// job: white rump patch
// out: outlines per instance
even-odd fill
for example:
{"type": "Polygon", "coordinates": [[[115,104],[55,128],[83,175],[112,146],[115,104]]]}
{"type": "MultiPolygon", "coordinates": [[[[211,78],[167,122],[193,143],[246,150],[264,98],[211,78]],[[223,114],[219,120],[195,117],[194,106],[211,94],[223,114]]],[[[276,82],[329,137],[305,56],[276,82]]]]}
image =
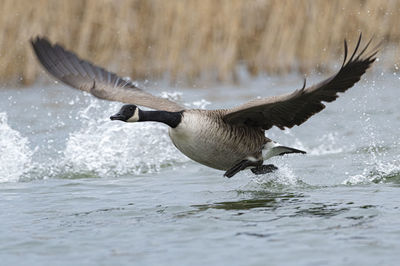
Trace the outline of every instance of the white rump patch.
{"type": "Polygon", "coordinates": [[[265,144],[263,149],[262,152],[263,159],[266,160],[272,157],[282,155],[288,153],[305,153],[305,152],[292,148],[280,145],[281,144],[272,141],[266,144],[265,144]]]}
{"type": "Polygon", "coordinates": [[[281,146],[279,143],[272,141],[264,145],[264,147],[262,151],[262,156],[264,160],[267,160],[272,157],[277,156],[283,151],[280,151],[279,146],[281,146]]]}

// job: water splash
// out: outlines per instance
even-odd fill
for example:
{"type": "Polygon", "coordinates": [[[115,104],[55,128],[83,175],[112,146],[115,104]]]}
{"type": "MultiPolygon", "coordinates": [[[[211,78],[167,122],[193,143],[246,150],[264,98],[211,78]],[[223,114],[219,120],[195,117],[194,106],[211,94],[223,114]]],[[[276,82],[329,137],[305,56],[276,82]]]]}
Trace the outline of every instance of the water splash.
{"type": "Polygon", "coordinates": [[[387,183],[389,182],[400,183],[400,166],[399,159],[393,162],[387,162],[377,161],[373,164],[368,167],[364,168],[362,174],[353,175],[346,179],[342,184],[349,185],[363,184],[378,183],[387,183]]]}
{"type": "Polygon", "coordinates": [[[386,159],[389,157],[387,149],[383,148],[374,140],[367,150],[367,154],[368,158],[364,160],[365,166],[361,174],[351,175],[347,179],[343,181],[343,184],[352,185],[357,184],[380,183],[393,182],[400,183],[400,156],[398,155],[390,159],[386,159]]]}
{"type": "Polygon", "coordinates": [[[251,172],[248,173],[249,177],[251,180],[245,187],[245,189],[250,190],[256,190],[266,188],[281,188],[297,186],[303,186],[307,184],[294,174],[288,165],[284,164],[282,165],[278,165],[278,170],[267,174],[254,176],[251,172]]]}
{"type": "Polygon", "coordinates": [[[357,150],[356,155],[352,160],[359,161],[363,161],[365,166],[362,170],[361,174],[350,175],[347,179],[342,182],[342,184],[349,185],[376,183],[386,183],[391,182],[400,183],[400,155],[394,156],[390,155],[390,149],[397,150],[398,145],[395,141],[390,147],[385,145],[384,141],[379,138],[376,134],[377,130],[373,124],[371,124],[370,114],[364,111],[361,116],[365,122],[363,125],[365,134],[362,137],[364,143],[369,143],[369,146],[363,149],[357,150]],[[367,158],[364,158],[366,154],[367,158]]]}
{"type": "Polygon", "coordinates": [[[157,123],[139,123],[131,124],[120,122],[110,121],[109,116],[119,109],[119,104],[111,103],[105,107],[100,104],[98,100],[92,99],[88,107],[81,111],[78,115],[82,123],[81,129],[70,134],[66,146],[62,163],[70,172],[83,173],[104,176],[110,176],[130,174],[130,173],[137,174],[151,172],[158,172],[162,168],[175,165],[188,160],[174,147],[168,136],[168,127],[157,123]]]}
{"type": "Polygon", "coordinates": [[[24,137],[17,131],[11,128],[8,124],[8,119],[6,113],[0,113],[0,182],[13,182],[17,181],[30,171],[32,158],[34,152],[29,148],[29,143],[28,139],[24,137]]]}

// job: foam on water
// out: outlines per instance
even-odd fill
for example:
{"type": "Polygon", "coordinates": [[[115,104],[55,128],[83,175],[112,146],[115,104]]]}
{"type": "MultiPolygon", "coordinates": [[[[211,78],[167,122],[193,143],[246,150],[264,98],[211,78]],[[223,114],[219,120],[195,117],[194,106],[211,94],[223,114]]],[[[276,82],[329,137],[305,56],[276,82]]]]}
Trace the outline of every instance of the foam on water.
{"type": "Polygon", "coordinates": [[[31,170],[32,165],[32,161],[33,151],[29,147],[29,142],[27,138],[22,136],[19,132],[13,129],[8,125],[7,114],[5,113],[0,113],[0,182],[13,182],[17,181],[27,173],[31,170]]]}

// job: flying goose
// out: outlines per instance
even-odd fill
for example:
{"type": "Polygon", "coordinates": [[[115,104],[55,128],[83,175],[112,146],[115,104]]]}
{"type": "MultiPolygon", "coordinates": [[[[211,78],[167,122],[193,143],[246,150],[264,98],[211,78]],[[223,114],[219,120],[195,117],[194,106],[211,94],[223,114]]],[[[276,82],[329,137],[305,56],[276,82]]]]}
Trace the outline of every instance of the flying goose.
{"type": "Polygon", "coordinates": [[[169,126],[169,135],[174,145],[184,154],[193,160],[206,166],[225,171],[224,176],[230,178],[240,171],[248,168],[257,175],[274,171],[278,168],[271,164],[263,165],[263,161],[272,157],[292,153],[305,153],[305,151],[280,145],[265,136],[265,131],[275,126],[282,130],[303,124],[307,119],[325,108],[324,102],[332,102],[337,98],[339,92],[344,92],[355,84],[375,60],[378,50],[378,46],[370,52],[365,53],[372,39],[365,46],[358,54],[361,39],[360,35],[355,50],[347,61],[348,49],[346,39],[344,43],[344,58],[342,66],[336,74],[313,86],[306,88],[305,80],[303,87],[288,94],[253,100],[231,109],[206,110],[194,109],[188,109],[170,100],[154,96],[138,88],[135,84],[120,77],[115,74],[78,57],[77,55],[57,44],[51,44],[46,37],[37,37],[30,41],[38,59],[45,69],[53,76],[71,87],[88,92],[99,98],[126,103],[117,114],[110,117],[111,120],[120,120],[126,122],[139,122],[152,121],[164,123],[169,126]],[[147,111],[139,109],[137,105],[147,107],[155,111],[147,111]]]}

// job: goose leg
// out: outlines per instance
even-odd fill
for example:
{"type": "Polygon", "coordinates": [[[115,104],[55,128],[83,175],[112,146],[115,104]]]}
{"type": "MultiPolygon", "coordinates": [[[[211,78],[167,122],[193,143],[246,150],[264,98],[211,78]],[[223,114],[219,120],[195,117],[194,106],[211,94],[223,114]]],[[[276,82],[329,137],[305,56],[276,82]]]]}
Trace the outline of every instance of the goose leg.
{"type": "Polygon", "coordinates": [[[273,172],[277,170],[279,168],[272,164],[267,164],[269,165],[262,165],[256,166],[256,167],[251,169],[251,170],[254,174],[259,175],[273,172]]]}
{"type": "Polygon", "coordinates": [[[247,168],[248,167],[252,167],[257,166],[255,167],[261,166],[262,162],[263,161],[258,161],[242,160],[224,173],[224,176],[230,178],[239,172],[247,168]]]}

